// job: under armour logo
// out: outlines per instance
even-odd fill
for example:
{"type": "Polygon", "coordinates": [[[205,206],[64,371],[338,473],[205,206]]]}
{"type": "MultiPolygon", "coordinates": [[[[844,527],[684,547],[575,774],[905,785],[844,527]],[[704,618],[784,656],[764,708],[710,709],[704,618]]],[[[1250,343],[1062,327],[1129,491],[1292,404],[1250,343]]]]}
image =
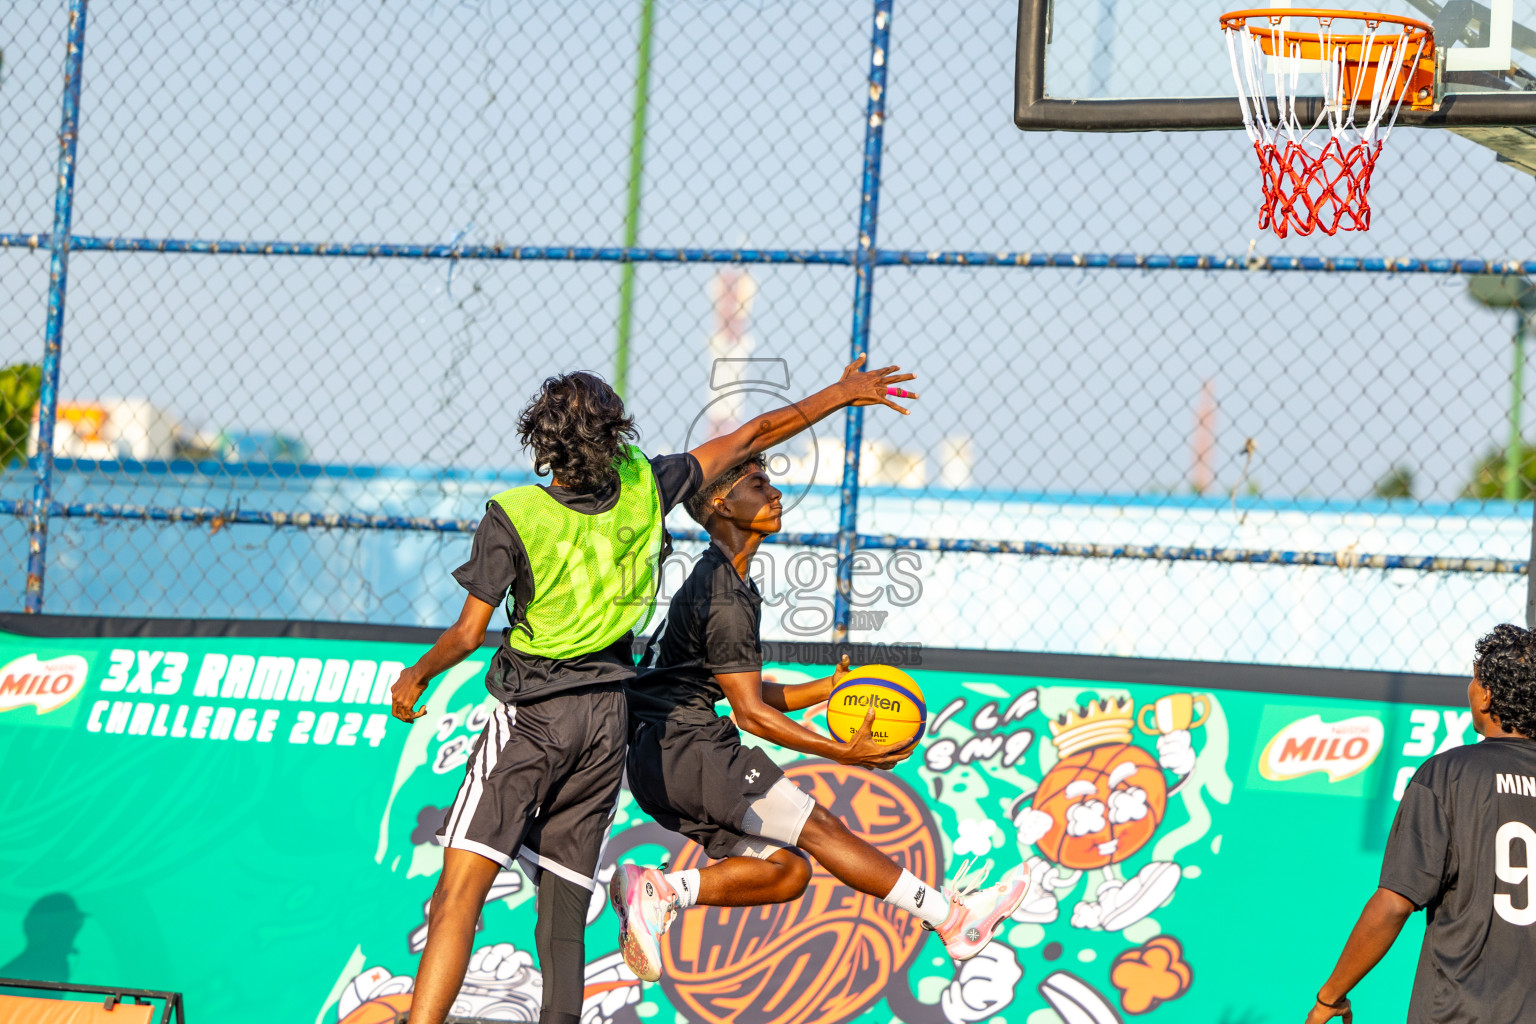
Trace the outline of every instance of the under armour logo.
{"type": "Polygon", "coordinates": [[[922,907],[926,894],[926,887],[920,886],[915,892],[913,899],[915,904],[918,908],[922,907]]]}
{"type": "Polygon", "coordinates": [[[754,768],[749,771],[745,776],[745,781],[749,784],[754,783],[760,776],[760,772],[754,768]]]}

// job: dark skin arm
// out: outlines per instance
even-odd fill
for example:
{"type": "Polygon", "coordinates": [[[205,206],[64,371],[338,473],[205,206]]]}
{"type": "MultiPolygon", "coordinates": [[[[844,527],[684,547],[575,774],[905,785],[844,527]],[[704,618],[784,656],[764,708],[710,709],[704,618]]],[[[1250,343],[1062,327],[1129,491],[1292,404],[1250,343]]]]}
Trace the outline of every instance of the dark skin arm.
{"type": "Polygon", "coordinates": [[[794,404],[756,417],[731,433],[710,440],[691,451],[701,466],[703,483],[712,482],[728,469],[779,444],[838,410],[851,406],[885,405],[907,415],[908,410],[894,403],[885,393],[888,387],[914,379],[914,374],[902,374],[896,365],[865,372],[860,370],[866,358],[861,356],[846,367],[838,382],[794,404]]]}
{"type": "MultiPolygon", "coordinates": [[[[783,712],[767,703],[760,672],[718,673],[715,677],[731,706],[737,725],[748,733],[786,748],[846,765],[888,770],[911,754],[917,741],[900,748],[878,744],[871,734],[875,709],[870,709],[854,739],[846,744],[814,732],[787,718],[783,712]]],[[[813,696],[827,680],[780,689],[801,691],[796,696],[813,696]],[[807,687],[818,690],[806,692],[807,687]]]]}
{"type": "Polygon", "coordinates": [[[762,699],[764,703],[775,710],[786,713],[805,709],[828,700],[835,677],[827,677],[820,680],[797,684],[779,684],[765,680],[762,684],[762,699]]]}
{"type": "Polygon", "coordinates": [[[837,682],[849,669],[849,658],[845,654],[831,676],[809,682],[797,684],[779,684],[765,677],[761,684],[763,702],[773,709],[784,713],[801,710],[824,702],[830,698],[831,691],[837,682]]]}
{"type": "Polygon", "coordinates": [[[1318,993],[1306,1019],[1307,1024],[1319,1024],[1335,1017],[1342,1017],[1346,1024],[1352,1022],[1352,1011],[1346,996],[1390,949],[1406,921],[1416,908],[1410,900],[1387,888],[1378,888],[1367,903],[1348,939],[1333,972],[1318,993]],[[1323,1005],[1323,1001],[1339,1004],[1336,1008],[1323,1005]]]}
{"type": "Polygon", "coordinates": [[[458,619],[415,664],[403,671],[391,689],[393,717],[408,723],[426,714],[426,708],[415,711],[415,705],[433,678],[463,661],[484,643],[487,627],[496,608],[475,597],[467,595],[458,619]]]}

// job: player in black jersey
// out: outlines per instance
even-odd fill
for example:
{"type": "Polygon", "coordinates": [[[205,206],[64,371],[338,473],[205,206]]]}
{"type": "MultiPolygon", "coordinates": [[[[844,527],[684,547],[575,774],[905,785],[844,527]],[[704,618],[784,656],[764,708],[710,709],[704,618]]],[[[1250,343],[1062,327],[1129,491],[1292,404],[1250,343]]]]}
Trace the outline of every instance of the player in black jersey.
{"type": "Polygon", "coordinates": [[[585,917],[621,786],[627,727],[624,681],[633,675],[632,632],[644,626],[654,602],[657,567],[668,542],[662,522],[667,510],[743,459],[777,445],[841,408],[882,404],[906,413],[888,397],[906,395],[894,385],[913,379],[895,366],[864,372],[862,356],[847,367],[838,382],[793,405],[764,414],[685,453],[648,459],[630,444],[637,431],[618,394],[596,375],[579,372],[549,378],[518,418],[518,438],[531,452],[538,475],[550,474],[550,484],[510,489],[488,502],[467,562],[453,574],[467,592],[459,619],[392,687],[393,714],[408,723],[428,713],[415,707],[433,678],[480,649],[496,607],[504,606],[508,624],[486,675],[486,687],[499,702],[466,764],[464,780],[438,833],[444,864],[430,903],[428,936],[414,985],[411,1024],[441,1024],[449,1015],[464,978],[481,912],[500,874],[519,860],[538,889],[534,942],[543,979],[542,1024],[579,1024],[582,1009],[585,917]]]}
{"type": "Polygon", "coordinates": [[[846,885],[913,914],[937,932],[955,961],[971,958],[990,942],[995,928],[1014,911],[1028,889],[1027,875],[987,887],[963,885],[964,867],[942,891],[920,879],[853,833],[791,780],[762,750],[743,745],[739,729],[799,752],[861,767],[888,769],[911,752],[875,743],[871,737],[872,708],[855,738],[846,745],[797,723],[784,714],[826,701],[839,674],[799,685],[779,685],[762,678],[761,596],[748,570],[763,539],[781,529],[781,497],[757,456],[696,491],[685,508],[709,533],[711,542],[674,598],[641,674],[629,683],[630,743],[626,764],[630,789],[640,807],[660,823],[701,845],[715,862],[703,868],[669,872],[628,864],[619,866],[610,885],[610,897],[621,922],[620,943],[627,965],[645,981],[660,977],[660,939],[680,912],[694,905],[755,906],[795,900],[804,892],[812,871],[799,851],[803,849],[846,885]],[[716,703],[728,699],[735,720],[717,714],[716,703]]]}
{"type": "Polygon", "coordinates": [[[1536,961],[1536,727],[1536,633],[1504,623],[1478,641],[1468,696],[1474,728],[1484,741],[1435,754],[1421,766],[1406,789],[1388,840],[1380,882],[1350,935],[1333,973],[1318,993],[1306,1020],[1311,1024],[1352,1016],[1348,993],[1388,951],[1412,911],[1426,909],[1427,924],[1409,1007],[1408,1024],[1508,1024],[1536,1020],[1536,990],[1531,971],[1536,961]]]}

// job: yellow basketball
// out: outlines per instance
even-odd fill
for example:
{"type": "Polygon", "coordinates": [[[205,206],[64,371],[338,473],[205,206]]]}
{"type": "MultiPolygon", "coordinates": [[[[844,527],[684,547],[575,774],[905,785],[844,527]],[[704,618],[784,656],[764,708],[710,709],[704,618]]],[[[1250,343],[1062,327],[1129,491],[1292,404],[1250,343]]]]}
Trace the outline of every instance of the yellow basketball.
{"type": "Polygon", "coordinates": [[[871,725],[873,738],[878,744],[905,746],[923,734],[926,722],[926,707],[921,689],[911,677],[899,669],[885,665],[870,665],[855,669],[844,675],[835,686],[829,699],[826,714],[829,731],[839,742],[848,743],[857,734],[869,709],[875,708],[875,717],[871,725]]]}

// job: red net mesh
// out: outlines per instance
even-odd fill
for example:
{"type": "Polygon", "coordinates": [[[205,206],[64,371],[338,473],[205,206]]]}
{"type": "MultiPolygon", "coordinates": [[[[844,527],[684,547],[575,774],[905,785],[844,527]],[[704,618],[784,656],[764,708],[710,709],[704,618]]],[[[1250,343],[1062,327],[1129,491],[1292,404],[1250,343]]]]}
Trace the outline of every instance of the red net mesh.
{"type": "Polygon", "coordinates": [[[1373,13],[1278,7],[1230,12],[1220,16],[1245,128],[1259,158],[1263,193],[1258,225],[1280,236],[1369,230],[1371,215],[1368,192],[1375,163],[1402,107],[1433,110],[1439,96],[1433,27],[1416,19],[1373,13]],[[1297,102],[1315,96],[1321,103],[1297,102]]]}
{"type": "Polygon", "coordinates": [[[1381,139],[1345,146],[1334,136],[1317,152],[1296,141],[1253,143],[1260,163],[1263,194],[1259,214],[1259,229],[1271,229],[1282,239],[1292,232],[1305,236],[1319,230],[1330,236],[1339,231],[1365,231],[1370,225],[1369,187],[1374,166],[1382,147],[1381,139]]]}

